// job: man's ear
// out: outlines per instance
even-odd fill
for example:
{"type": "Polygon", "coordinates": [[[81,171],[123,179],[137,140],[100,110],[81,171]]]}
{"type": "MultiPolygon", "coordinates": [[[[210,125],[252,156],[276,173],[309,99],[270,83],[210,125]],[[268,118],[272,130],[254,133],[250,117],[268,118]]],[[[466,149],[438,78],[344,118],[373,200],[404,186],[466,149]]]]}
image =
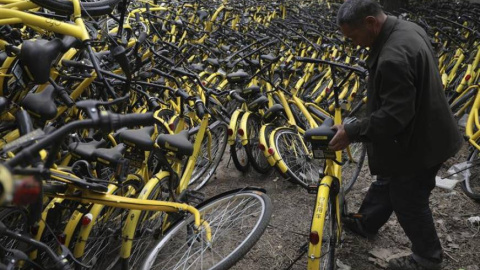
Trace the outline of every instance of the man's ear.
{"type": "Polygon", "coordinates": [[[364,22],[368,29],[374,29],[375,26],[377,22],[377,18],[376,18],[373,16],[367,16],[364,21],[364,22]]]}

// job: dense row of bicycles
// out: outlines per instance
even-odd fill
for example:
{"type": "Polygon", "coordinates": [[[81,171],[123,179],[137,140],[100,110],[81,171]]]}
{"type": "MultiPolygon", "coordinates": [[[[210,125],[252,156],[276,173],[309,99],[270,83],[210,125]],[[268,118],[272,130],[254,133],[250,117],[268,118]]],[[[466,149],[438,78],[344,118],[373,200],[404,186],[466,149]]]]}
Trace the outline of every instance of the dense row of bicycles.
{"type": "MultiPolygon", "coordinates": [[[[335,249],[341,241],[341,220],[346,211],[345,195],[356,181],[366,160],[366,149],[361,143],[355,143],[342,152],[329,151],[328,142],[334,135],[331,125],[354,121],[365,112],[367,70],[363,67],[367,49],[352,46],[339,32],[335,23],[335,13],[338,3],[315,1],[301,3],[286,1],[149,1],[107,0],[83,2],[76,0],[0,0],[0,269],[228,269],[245,255],[265,231],[272,213],[272,204],[264,189],[253,187],[232,190],[207,199],[201,190],[214,174],[225,152],[229,153],[236,168],[244,173],[251,168],[265,175],[273,169],[317,196],[306,252],[309,269],[335,269],[335,249]]],[[[480,185],[477,173],[479,144],[478,97],[480,49],[476,7],[467,3],[433,3],[438,13],[432,16],[430,6],[414,6],[395,15],[417,22],[429,32],[437,52],[446,94],[457,117],[467,118],[466,135],[473,148],[462,187],[474,199],[480,199],[480,185]]]]}

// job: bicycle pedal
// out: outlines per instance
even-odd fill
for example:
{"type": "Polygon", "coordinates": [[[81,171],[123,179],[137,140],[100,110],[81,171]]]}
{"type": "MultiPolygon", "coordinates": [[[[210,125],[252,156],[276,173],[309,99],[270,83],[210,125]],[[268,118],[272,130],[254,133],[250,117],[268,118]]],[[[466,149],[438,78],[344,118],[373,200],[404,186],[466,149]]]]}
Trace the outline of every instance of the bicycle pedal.
{"type": "Polygon", "coordinates": [[[307,192],[310,194],[317,194],[318,190],[318,185],[309,185],[307,188],[307,192]]]}

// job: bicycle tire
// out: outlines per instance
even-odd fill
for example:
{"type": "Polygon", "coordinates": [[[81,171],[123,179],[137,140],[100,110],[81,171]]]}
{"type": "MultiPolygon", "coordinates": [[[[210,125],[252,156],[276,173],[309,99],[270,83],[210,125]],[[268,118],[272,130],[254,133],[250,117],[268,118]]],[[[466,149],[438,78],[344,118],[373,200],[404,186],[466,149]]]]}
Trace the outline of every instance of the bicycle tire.
{"type": "MultiPolygon", "coordinates": [[[[126,265],[128,264],[128,270],[139,264],[144,258],[144,256],[151,247],[155,238],[159,236],[166,225],[167,219],[167,215],[165,212],[153,211],[141,211],[140,217],[138,218],[135,231],[135,235],[133,240],[130,257],[121,264],[126,265]]],[[[155,186],[147,191],[145,195],[148,193],[147,200],[168,201],[170,196],[167,190],[168,176],[158,181],[158,182],[155,186]]],[[[144,190],[142,190],[140,194],[143,194],[144,190]]],[[[123,258],[119,261],[125,260],[123,258]]],[[[130,216],[129,212],[128,216],[130,216]]]]}
{"type": "Polygon", "coordinates": [[[280,156],[279,163],[283,163],[287,168],[286,173],[292,181],[297,183],[306,188],[318,182],[318,172],[323,170],[323,162],[317,159],[314,159],[310,152],[311,147],[309,142],[304,141],[303,136],[295,131],[288,129],[280,129],[272,133],[273,139],[274,151],[280,156]]]}
{"type": "Polygon", "coordinates": [[[470,153],[467,163],[468,168],[465,172],[465,181],[462,181],[461,187],[465,194],[473,200],[480,201],[480,162],[480,152],[477,148],[470,153]]]}
{"type": "MultiPolygon", "coordinates": [[[[28,234],[28,218],[26,210],[22,208],[7,208],[1,209],[0,207],[0,222],[2,222],[6,228],[19,233],[24,234],[28,234]]],[[[19,249],[24,250],[27,246],[27,244],[4,235],[0,235],[0,242],[3,247],[9,249],[19,249]]]]}
{"type": "Polygon", "coordinates": [[[148,255],[141,269],[172,269],[188,262],[189,269],[228,269],[244,256],[259,239],[268,225],[272,212],[272,206],[270,198],[264,193],[256,190],[238,190],[221,194],[201,204],[197,208],[200,212],[204,221],[208,222],[212,232],[212,240],[213,244],[204,242],[205,229],[201,229],[195,234],[193,227],[193,216],[189,215],[171,228],[157,244],[148,255]],[[211,255],[218,255],[218,258],[211,258],[211,255]],[[192,257],[185,259],[188,255],[197,257],[192,259],[192,257]],[[241,231],[249,227],[245,233],[241,231]],[[243,219],[242,214],[246,214],[243,219]],[[213,252],[204,252],[214,250],[213,252]]]}
{"type": "Polygon", "coordinates": [[[241,172],[246,172],[249,170],[250,166],[250,161],[247,154],[246,149],[241,143],[239,139],[234,144],[230,146],[230,152],[232,159],[233,162],[236,168],[241,172]]]}
{"type": "MultiPolygon", "coordinates": [[[[53,250],[57,249],[59,245],[58,235],[63,235],[66,239],[70,237],[66,230],[65,230],[69,224],[73,224],[74,232],[70,235],[74,236],[79,229],[79,225],[75,222],[80,220],[73,218],[73,215],[78,212],[79,203],[72,200],[61,199],[61,201],[54,203],[55,206],[47,210],[47,215],[45,221],[44,219],[45,226],[41,234],[40,241],[47,245],[53,250]]],[[[37,261],[44,265],[50,265],[53,263],[51,257],[43,250],[38,250],[37,261]]],[[[64,244],[70,248],[73,246],[73,242],[67,243],[64,244]]],[[[88,205],[86,209],[91,209],[88,205]]],[[[52,199],[49,204],[53,203],[52,199]]]]}
{"type": "Polygon", "coordinates": [[[335,270],[335,253],[337,238],[337,225],[336,212],[335,207],[332,207],[333,205],[334,198],[328,198],[326,206],[325,214],[322,218],[324,219],[323,224],[322,236],[320,238],[320,243],[316,244],[321,246],[320,267],[317,269],[326,270],[335,270]]]}
{"type": "Polygon", "coordinates": [[[198,190],[205,186],[211,178],[215,172],[222,158],[225,151],[228,139],[227,129],[228,129],[227,125],[223,123],[219,123],[212,128],[208,130],[204,137],[204,142],[202,142],[202,146],[198,157],[195,164],[194,172],[192,173],[192,177],[190,181],[189,186],[191,189],[198,190]],[[210,150],[209,152],[208,145],[209,135],[211,139],[210,150]]]}
{"type": "Polygon", "coordinates": [[[312,128],[309,123],[308,120],[301,110],[297,104],[293,103],[289,103],[289,106],[291,110],[295,120],[297,126],[304,130],[306,130],[312,128]]]}
{"type": "MultiPolygon", "coordinates": [[[[81,1],[80,4],[82,11],[82,15],[99,16],[105,15],[110,13],[120,0],[95,0],[95,2],[85,2],[81,1]]],[[[72,2],[67,0],[32,0],[32,2],[40,6],[53,11],[59,15],[72,15],[74,10],[72,2]]]]}
{"type": "Polygon", "coordinates": [[[345,195],[351,190],[359,175],[363,166],[365,160],[366,154],[366,147],[364,143],[353,143],[349,146],[353,160],[348,159],[348,157],[343,159],[347,161],[342,167],[342,184],[345,195]]]}
{"type": "MultiPolygon", "coordinates": [[[[246,172],[249,170],[250,166],[250,162],[246,149],[243,145],[241,141],[241,139],[238,133],[235,133],[235,143],[233,143],[230,147],[230,154],[233,162],[236,168],[241,172],[246,172]]],[[[237,122],[238,123],[234,126],[238,128],[240,125],[241,117],[238,117],[237,122]]]]}
{"type": "MultiPolygon", "coordinates": [[[[76,258],[86,265],[91,265],[93,269],[105,269],[113,262],[108,259],[114,258],[118,253],[118,248],[121,244],[121,225],[124,224],[128,211],[125,209],[97,204],[92,207],[90,213],[95,212],[99,214],[90,221],[94,224],[88,230],[88,235],[86,239],[76,238],[77,242],[75,245],[75,253],[80,252],[79,247],[81,242],[85,242],[81,252],[83,254],[81,258],[76,258]],[[101,258],[104,260],[99,260],[101,258]]],[[[141,182],[137,180],[128,180],[123,184],[123,188],[118,188],[112,193],[113,195],[124,194],[132,194],[128,197],[133,197],[141,188],[141,182]],[[129,191],[129,187],[135,189],[129,191]]],[[[79,235],[81,235],[83,231],[78,231],[79,235]]],[[[76,269],[82,269],[81,267],[77,266],[76,269]]],[[[83,229],[87,229],[85,225],[83,229]]]]}
{"type": "Polygon", "coordinates": [[[249,114],[247,121],[247,129],[248,141],[245,147],[246,152],[253,168],[258,172],[262,174],[265,174],[271,171],[272,167],[269,163],[267,159],[260,148],[258,147],[259,143],[259,134],[261,127],[261,121],[260,117],[254,114],[249,114]]]}

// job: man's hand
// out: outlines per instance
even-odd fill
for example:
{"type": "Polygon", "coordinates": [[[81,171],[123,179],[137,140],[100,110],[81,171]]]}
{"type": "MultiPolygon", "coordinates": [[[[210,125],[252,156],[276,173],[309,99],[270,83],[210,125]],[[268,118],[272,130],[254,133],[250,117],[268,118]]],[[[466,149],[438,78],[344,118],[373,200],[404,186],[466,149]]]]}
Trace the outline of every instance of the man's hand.
{"type": "Polygon", "coordinates": [[[337,151],[345,149],[350,143],[350,141],[346,132],[343,125],[335,125],[331,127],[333,128],[331,129],[337,130],[336,134],[332,139],[329,144],[329,148],[335,151],[337,151]]]}

